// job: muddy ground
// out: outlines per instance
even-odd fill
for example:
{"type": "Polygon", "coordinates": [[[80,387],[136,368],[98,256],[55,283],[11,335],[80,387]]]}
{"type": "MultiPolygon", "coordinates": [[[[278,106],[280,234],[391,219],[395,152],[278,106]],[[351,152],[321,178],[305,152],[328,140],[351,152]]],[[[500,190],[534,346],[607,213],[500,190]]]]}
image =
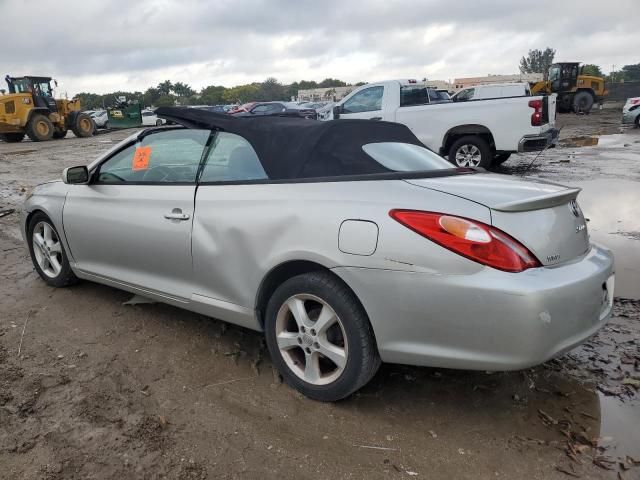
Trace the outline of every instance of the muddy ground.
{"type": "MultiPolygon", "coordinates": [[[[346,401],[330,405],[309,401],[282,384],[272,367],[260,335],[162,304],[122,305],[131,295],[87,281],[68,289],[49,289],[37,276],[19,239],[17,212],[0,219],[0,479],[172,478],[185,479],[220,478],[454,478],[459,479],[640,478],[640,330],[640,132],[619,127],[619,109],[606,109],[587,116],[560,115],[562,147],[545,152],[530,165],[535,155],[515,156],[499,169],[503,173],[544,177],[585,188],[580,198],[593,238],[612,247],[618,265],[614,318],[594,339],[569,354],[534,369],[509,373],[470,372],[385,365],[369,385],[346,401]]],[[[63,167],[86,162],[129,133],[114,132],[87,139],[72,138],[46,143],[0,144],[0,211],[18,207],[28,190],[41,181],[58,177],[63,167]]]]}

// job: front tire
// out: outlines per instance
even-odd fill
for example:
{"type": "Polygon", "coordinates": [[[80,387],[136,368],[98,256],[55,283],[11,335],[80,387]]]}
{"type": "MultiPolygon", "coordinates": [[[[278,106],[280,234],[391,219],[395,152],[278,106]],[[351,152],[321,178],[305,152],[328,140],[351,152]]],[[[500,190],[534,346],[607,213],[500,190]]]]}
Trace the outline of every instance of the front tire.
{"type": "Polygon", "coordinates": [[[485,140],[478,136],[464,136],[455,141],[451,146],[448,156],[449,162],[458,167],[473,167],[488,168],[491,166],[493,157],[490,147],[485,140]]]}
{"type": "Polygon", "coordinates": [[[0,134],[0,140],[1,140],[7,143],[17,143],[21,142],[24,138],[25,137],[25,133],[24,133],[19,132],[15,133],[11,132],[13,133],[8,133],[0,134]]]}
{"type": "Polygon", "coordinates": [[[47,141],[52,139],[54,131],[54,127],[51,121],[45,116],[41,114],[33,114],[27,125],[26,132],[27,136],[34,142],[47,141]]]}
{"type": "Polygon", "coordinates": [[[155,126],[161,126],[162,124],[162,120],[158,119],[155,124],[157,125],[155,126]]]}
{"type": "Polygon", "coordinates": [[[267,306],[265,321],[266,342],[273,362],[287,384],[311,399],[322,401],[335,401],[345,398],[366,384],[375,374],[381,363],[377,350],[374,334],[365,311],[354,294],[341,280],[326,272],[314,272],[296,276],[288,280],[276,289],[267,306]]]}
{"type": "Polygon", "coordinates": [[[71,285],[79,281],[72,271],[65,251],[58,233],[49,217],[42,212],[38,212],[32,216],[29,222],[27,230],[27,234],[29,250],[32,261],[36,270],[42,279],[49,285],[55,287],[63,287],[71,285]]]}
{"type": "Polygon", "coordinates": [[[95,129],[95,125],[93,121],[90,116],[85,113],[80,113],[75,116],[73,127],[72,125],[72,130],[75,136],[81,138],[89,137],[93,135],[95,129]]]}
{"type": "Polygon", "coordinates": [[[593,96],[588,92],[584,91],[580,91],[574,96],[573,103],[573,109],[575,113],[583,113],[588,114],[593,106],[594,100],[593,96]]]}

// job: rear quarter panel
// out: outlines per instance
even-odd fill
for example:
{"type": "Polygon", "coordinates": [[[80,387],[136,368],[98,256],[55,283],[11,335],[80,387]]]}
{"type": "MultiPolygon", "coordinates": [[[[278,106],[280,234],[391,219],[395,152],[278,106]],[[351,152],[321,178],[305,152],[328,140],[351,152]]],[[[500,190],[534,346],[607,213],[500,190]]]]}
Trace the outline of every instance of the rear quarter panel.
{"type": "Polygon", "coordinates": [[[205,185],[198,188],[193,229],[193,261],[197,294],[253,309],[260,284],[269,271],[280,264],[294,260],[309,260],[329,268],[348,266],[393,270],[416,271],[434,274],[466,274],[476,271],[481,267],[429,241],[391,219],[387,213],[393,208],[401,208],[442,211],[473,218],[490,223],[490,214],[488,208],[461,198],[413,186],[401,180],[387,181],[243,185],[205,185]],[[379,231],[376,251],[368,256],[350,254],[340,251],[338,244],[340,225],[347,219],[367,220],[377,224],[379,231]]]}

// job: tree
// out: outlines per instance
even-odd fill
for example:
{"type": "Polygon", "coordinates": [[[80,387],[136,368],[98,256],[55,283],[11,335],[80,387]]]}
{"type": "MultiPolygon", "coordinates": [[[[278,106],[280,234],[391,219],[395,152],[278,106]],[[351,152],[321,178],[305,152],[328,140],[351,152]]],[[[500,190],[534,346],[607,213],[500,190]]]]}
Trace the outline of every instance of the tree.
{"type": "Polygon", "coordinates": [[[582,65],[582,74],[585,75],[590,75],[600,77],[604,77],[604,75],[599,66],[594,64],[586,64],[582,65]]]}
{"type": "Polygon", "coordinates": [[[285,90],[283,86],[277,79],[273,77],[269,77],[263,82],[259,86],[259,90],[256,99],[260,101],[282,100],[286,99],[285,94],[285,90]]]}
{"type": "Polygon", "coordinates": [[[520,61],[520,73],[542,73],[546,79],[550,65],[552,65],[555,54],[555,50],[548,47],[543,51],[539,50],[540,49],[529,50],[527,57],[523,56],[520,61]]]}
{"type": "Polygon", "coordinates": [[[632,64],[623,66],[621,70],[622,74],[622,78],[626,81],[640,81],[640,63],[636,64],[632,64]]]}
{"type": "Polygon", "coordinates": [[[180,97],[189,97],[197,93],[190,86],[181,82],[177,82],[172,85],[171,91],[176,95],[180,97]]]}
{"type": "Polygon", "coordinates": [[[173,85],[171,81],[169,80],[165,80],[165,81],[158,84],[157,89],[160,93],[162,95],[170,95],[173,89],[173,85]]]}
{"type": "Polygon", "coordinates": [[[211,85],[203,88],[200,93],[200,103],[208,105],[216,105],[224,103],[223,96],[226,90],[225,86],[215,86],[211,85]]]}
{"type": "Polygon", "coordinates": [[[259,84],[248,84],[238,86],[225,90],[223,97],[224,101],[228,103],[246,103],[256,99],[259,92],[259,84]]]}
{"type": "Polygon", "coordinates": [[[142,97],[142,104],[147,107],[150,107],[155,105],[157,101],[162,95],[159,89],[153,87],[149,87],[145,92],[142,97]]]}
{"type": "Polygon", "coordinates": [[[175,104],[175,96],[170,94],[166,94],[159,97],[156,101],[154,105],[155,107],[159,107],[174,106],[175,104]]]}
{"type": "Polygon", "coordinates": [[[318,84],[318,87],[322,88],[335,87],[340,87],[347,86],[346,82],[341,81],[341,80],[330,78],[326,78],[318,84]]]}

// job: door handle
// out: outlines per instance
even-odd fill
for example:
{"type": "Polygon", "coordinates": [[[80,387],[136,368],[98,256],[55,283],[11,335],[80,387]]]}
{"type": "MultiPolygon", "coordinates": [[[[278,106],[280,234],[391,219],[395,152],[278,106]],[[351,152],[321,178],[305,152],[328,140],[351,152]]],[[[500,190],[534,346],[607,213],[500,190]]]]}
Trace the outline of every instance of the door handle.
{"type": "Polygon", "coordinates": [[[382,117],[373,117],[371,118],[370,119],[370,120],[374,120],[377,121],[382,120],[382,117]]]}
{"type": "Polygon", "coordinates": [[[177,208],[175,208],[169,213],[164,214],[165,219],[182,221],[190,219],[190,215],[186,213],[183,213],[181,209],[177,208]]]}

